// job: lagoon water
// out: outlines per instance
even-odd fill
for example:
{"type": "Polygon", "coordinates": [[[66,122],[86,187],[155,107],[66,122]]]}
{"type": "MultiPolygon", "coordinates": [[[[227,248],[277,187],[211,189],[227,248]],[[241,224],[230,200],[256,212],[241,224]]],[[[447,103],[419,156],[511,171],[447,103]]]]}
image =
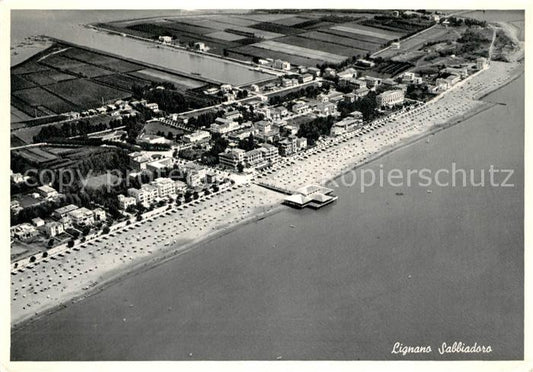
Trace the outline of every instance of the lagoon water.
{"type": "Polygon", "coordinates": [[[431,193],[424,187],[372,187],[361,193],[359,187],[340,186],[335,192],[340,196],[337,203],[318,211],[287,209],[266,219],[249,224],[152,269],[126,279],[81,302],[72,305],[13,333],[11,355],[13,360],[162,360],[319,359],[364,360],[410,359],[523,359],[523,220],[524,76],[486,97],[487,101],[502,103],[451,128],[387,155],[365,166],[374,170],[385,169],[450,169],[454,161],[459,168],[476,170],[476,180],[483,168],[513,169],[512,187],[431,187],[431,193]],[[444,342],[456,342],[492,346],[491,354],[439,354],[437,348],[444,342]],[[395,341],[407,345],[430,345],[433,353],[402,356],[391,353],[395,341]]]}
{"type": "Polygon", "coordinates": [[[83,46],[100,50],[105,52],[174,70],[189,73],[198,73],[207,78],[217,81],[238,85],[263,80],[271,75],[252,70],[238,64],[175,49],[159,48],[142,41],[87,29],[83,27],[84,24],[136,18],[163,16],[175,16],[184,12],[177,10],[152,10],[100,11],[96,10],[78,11],[52,11],[27,10],[23,11],[12,11],[11,16],[12,46],[23,41],[26,37],[43,34],[83,46]]]}

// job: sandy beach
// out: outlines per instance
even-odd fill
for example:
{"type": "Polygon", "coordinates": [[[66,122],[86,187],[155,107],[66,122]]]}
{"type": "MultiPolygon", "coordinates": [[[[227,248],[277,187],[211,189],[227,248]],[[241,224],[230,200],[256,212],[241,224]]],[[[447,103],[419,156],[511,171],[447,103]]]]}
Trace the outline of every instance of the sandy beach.
{"type": "MultiPolygon", "coordinates": [[[[62,257],[49,257],[33,267],[11,277],[11,321],[13,326],[21,325],[32,318],[52,311],[87,296],[135,271],[152,267],[157,263],[187,251],[203,241],[213,238],[242,224],[258,218],[263,214],[273,213],[281,208],[280,203],[285,196],[254,184],[240,184],[226,191],[204,197],[185,206],[175,207],[161,214],[81,245],[62,257]]],[[[420,138],[458,123],[495,104],[479,101],[481,97],[511,81],[522,72],[522,66],[517,63],[492,62],[491,67],[460,83],[431,102],[407,112],[376,120],[362,133],[352,133],[340,137],[327,139],[305,153],[286,159],[275,169],[258,174],[256,180],[292,190],[311,183],[323,183],[351,169],[420,138]]]]}

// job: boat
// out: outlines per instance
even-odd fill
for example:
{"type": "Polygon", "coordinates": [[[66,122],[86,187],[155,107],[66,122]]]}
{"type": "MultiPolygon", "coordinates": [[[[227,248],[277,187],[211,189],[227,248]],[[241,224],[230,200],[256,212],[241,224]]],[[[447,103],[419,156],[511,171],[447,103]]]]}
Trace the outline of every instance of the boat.
{"type": "Polygon", "coordinates": [[[291,224],[290,227],[292,228],[296,228],[294,227],[296,226],[291,224]]]}

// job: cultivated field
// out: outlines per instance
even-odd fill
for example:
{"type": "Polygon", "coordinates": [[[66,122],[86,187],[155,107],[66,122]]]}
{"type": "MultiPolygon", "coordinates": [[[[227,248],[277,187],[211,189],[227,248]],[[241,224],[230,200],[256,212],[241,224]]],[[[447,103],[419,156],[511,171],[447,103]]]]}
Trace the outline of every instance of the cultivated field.
{"type": "Polygon", "coordinates": [[[255,44],[253,46],[265,49],[301,56],[313,59],[323,60],[328,62],[339,63],[346,59],[346,56],[330,53],[308,48],[283,43],[275,41],[266,41],[255,44]]]}
{"type": "Polygon", "coordinates": [[[11,69],[11,115],[14,122],[24,121],[36,117],[59,114],[71,111],[80,111],[101,106],[113,101],[131,96],[131,88],[135,83],[144,86],[153,83],[171,82],[180,90],[184,92],[203,86],[204,82],[147,68],[147,66],[124,60],[100,53],[58,43],[27,61],[11,69]]]}
{"type": "Polygon", "coordinates": [[[105,26],[121,32],[131,33],[156,40],[161,35],[173,36],[173,43],[185,46],[195,42],[204,42],[211,53],[249,60],[256,58],[278,58],[289,62],[294,65],[305,65],[312,66],[325,63],[338,63],[354,56],[366,56],[379,50],[392,40],[402,38],[414,30],[427,27],[423,21],[392,19],[377,13],[352,14],[337,16],[322,12],[309,11],[296,14],[225,14],[177,17],[162,19],[139,20],[135,22],[114,22],[105,26]]]}
{"type": "Polygon", "coordinates": [[[380,57],[390,59],[409,52],[417,51],[423,47],[424,43],[430,41],[434,42],[441,41],[445,42],[448,41],[453,41],[459,38],[460,35],[456,29],[448,29],[443,26],[436,26],[400,42],[400,49],[392,48],[387,49],[375,55],[380,57]]]}
{"type": "Polygon", "coordinates": [[[62,82],[48,87],[52,92],[59,96],[72,102],[82,109],[87,109],[101,105],[106,102],[113,100],[126,98],[132,95],[129,91],[121,90],[98,84],[90,80],[81,79],[62,82]]]}
{"type": "Polygon", "coordinates": [[[371,52],[378,49],[379,45],[375,43],[359,40],[353,38],[336,35],[329,33],[314,31],[313,31],[299,35],[299,36],[313,40],[318,40],[323,41],[329,43],[340,45],[363,51],[366,53],[371,52]]]}
{"type": "Polygon", "coordinates": [[[46,90],[40,87],[36,87],[32,88],[19,90],[12,93],[13,96],[21,100],[23,103],[19,108],[18,102],[12,102],[17,108],[29,115],[33,115],[34,107],[38,108],[47,108],[57,113],[66,112],[74,110],[76,106],[60,98],[46,90]]]}
{"type": "Polygon", "coordinates": [[[170,82],[176,85],[178,89],[193,89],[198,88],[205,85],[203,82],[172,74],[157,70],[151,69],[143,69],[130,74],[131,75],[144,79],[152,81],[161,82],[170,82]]]}

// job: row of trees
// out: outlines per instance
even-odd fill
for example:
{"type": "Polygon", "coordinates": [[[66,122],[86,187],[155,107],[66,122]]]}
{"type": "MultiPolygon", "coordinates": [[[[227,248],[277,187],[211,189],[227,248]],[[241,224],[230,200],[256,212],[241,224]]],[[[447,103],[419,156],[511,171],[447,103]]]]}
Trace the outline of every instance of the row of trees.
{"type": "Polygon", "coordinates": [[[331,86],[331,85],[326,82],[324,82],[321,88],[313,85],[308,86],[299,90],[290,92],[284,95],[271,96],[269,99],[269,104],[273,105],[277,105],[286,102],[302,97],[310,98],[312,99],[317,97],[320,93],[324,92],[328,92],[331,86]]]}

